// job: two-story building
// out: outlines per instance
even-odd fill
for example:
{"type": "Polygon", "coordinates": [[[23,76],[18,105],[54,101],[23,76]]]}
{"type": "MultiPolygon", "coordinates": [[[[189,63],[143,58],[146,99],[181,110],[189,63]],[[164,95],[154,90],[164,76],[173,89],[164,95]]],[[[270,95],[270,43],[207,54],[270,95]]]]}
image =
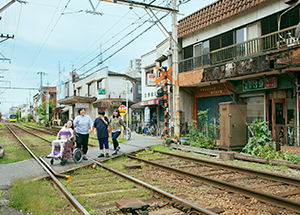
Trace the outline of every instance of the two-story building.
{"type": "Polygon", "coordinates": [[[299,139],[299,107],[298,103],[299,93],[298,82],[300,66],[299,26],[297,30],[299,19],[299,1],[285,0],[219,0],[187,16],[179,21],[178,30],[178,36],[181,48],[180,53],[181,58],[179,64],[179,84],[182,89],[188,89],[193,92],[191,110],[193,119],[197,121],[197,111],[209,109],[209,117],[219,119],[219,103],[229,101],[241,101],[246,103],[247,109],[246,123],[251,123],[256,119],[262,119],[268,122],[274,138],[276,126],[281,126],[286,140],[298,132],[297,139],[299,139]]]}
{"type": "Polygon", "coordinates": [[[57,102],[66,106],[61,110],[69,112],[69,118],[73,119],[77,116],[77,112],[79,108],[85,108],[88,115],[94,120],[98,115],[98,111],[101,109],[105,111],[107,116],[112,116],[113,110],[117,108],[121,105],[126,105],[127,99],[129,106],[133,104],[133,92],[132,88],[136,80],[133,78],[124,74],[117,73],[110,71],[105,67],[85,77],[81,78],[74,74],[70,73],[70,78],[68,84],[65,84],[65,98],[57,102]]]}

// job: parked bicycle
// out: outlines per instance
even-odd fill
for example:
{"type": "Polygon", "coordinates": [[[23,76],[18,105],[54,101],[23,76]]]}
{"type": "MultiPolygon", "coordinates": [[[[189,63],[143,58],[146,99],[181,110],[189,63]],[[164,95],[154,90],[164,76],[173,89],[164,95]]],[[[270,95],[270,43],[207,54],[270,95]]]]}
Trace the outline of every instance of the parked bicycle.
{"type": "Polygon", "coordinates": [[[144,127],[143,132],[146,134],[153,136],[157,136],[157,129],[158,131],[156,123],[152,120],[151,120],[148,126],[144,127]]]}
{"type": "Polygon", "coordinates": [[[131,130],[129,127],[129,131],[125,130],[124,137],[127,141],[128,140],[131,138],[131,130]]]}
{"type": "MultiPolygon", "coordinates": [[[[174,134],[174,125],[173,121],[171,121],[167,130],[168,136],[169,138],[172,134],[173,132],[174,134]]],[[[160,137],[161,139],[165,139],[165,129],[162,129],[160,133],[160,137]]]]}

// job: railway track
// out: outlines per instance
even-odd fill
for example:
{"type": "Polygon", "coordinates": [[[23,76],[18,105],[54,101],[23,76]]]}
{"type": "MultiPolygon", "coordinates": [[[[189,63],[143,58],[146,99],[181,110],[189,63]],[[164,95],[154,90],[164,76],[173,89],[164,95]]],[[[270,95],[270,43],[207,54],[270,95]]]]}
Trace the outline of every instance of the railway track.
{"type": "MultiPolygon", "coordinates": [[[[57,132],[61,129],[55,128],[49,128],[38,126],[34,126],[24,125],[28,128],[43,132],[47,133],[48,134],[57,135],[57,132]]],[[[91,137],[91,135],[89,138],[94,140],[98,140],[97,139],[96,137],[91,137]]]]}
{"type": "Polygon", "coordinates": [[[215,213],[164,191],[107,166],[95,160],[89,159],[92,162],[93,168],[81,168],[74,170],[68,175],[57,174],[42,158],[35,155],[30,149],[16,134],[13,130],[21,129],[20,127],[14,126],[13,127],[6,125],[7,127],[16,138],[30,154],[42,167],[60,190],[60,191],[76,209],[81,214],[90,214],[91,211],[96,214],[119,214],[121,209],[124,214],[149,214],[150,210],[152,213],[161,214],[168,212],[168,214],[188,214],[192,215],[203,214],[215,214],[215,213]],[[120,209],[115,207],[115,201],[120,209]],[[95,168],[96,164],[100,168],[95,168]],[[72,180],[68,182],[71,176],[72,180]],[[137,200],[141,199],[145,201],[137,200]]]}
{"type": "MultiPolygon", "coordinates": [[[[289,211],[287,214],[300,213],[300,179],[298,178],[287,177],[280,175],[263,172],[229,165],[221,164],[217,162],[209,162],[203,159],[188,157],[181,155],[153,150],[154,153],[141,153],[138,157],[133,155],[126,155],[131,159],[136,159],[143,163],[163,169],[174,174],[178,174],[183,177],[187,177],[190,179],[194,180],[195,186],[200,187],[199,183],[215,187],[214,193],[218,196],[224,194],[233,194],[242,195],[241,201],[245,203],[253,202],[254,201],[268,203],[264,205],[271,205],[280,210],[284,208],[289,211]]],[[[264,209],[268,211],[272,211],[272,209],[264,209]]]]}

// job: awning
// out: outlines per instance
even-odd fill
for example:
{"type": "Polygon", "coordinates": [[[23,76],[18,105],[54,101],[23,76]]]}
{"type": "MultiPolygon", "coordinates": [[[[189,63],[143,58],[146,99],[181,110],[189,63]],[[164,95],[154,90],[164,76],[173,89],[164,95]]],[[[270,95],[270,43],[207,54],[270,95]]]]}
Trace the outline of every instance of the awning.
{"type": "Polygon", "coordinates": [[[159,104],[159,100],[162,100],[162,97],[160,98],[150,100],[144,101],[139,102],[131,106],[131,108],[142,108],[148,106],[155,106],[159,104]]]}
{"type": "MultiPolygon", "coordinates": [[[[126,99],[120,98],[121,99],[115,98],[106,98],[102,99],[98,99],[97,101],[93,102],[93,107],[96,108],[102,108],[100,107],[110,108],[119,107],[121,105],[126,105],[126,99]]],[[[134,102],[130,100],[128,100],[128,103],[129,107],[134,104],[134,102]]]]}
{"type": "Polygon", "coordinates": [[[60,113],[61,111],[64,107],[57,107],[52,109],[52,113],[56,114],[54,113],[60,113]]]}
{"type": "Polygon", "coordinates": [[[74,96],[70,97],[60,100],[57,101],[58,103],[66,105],[75,105],[75,103],[88,103],[96,101],[96,98],[94,97],[89,97],[77,96],[74,96]]]}

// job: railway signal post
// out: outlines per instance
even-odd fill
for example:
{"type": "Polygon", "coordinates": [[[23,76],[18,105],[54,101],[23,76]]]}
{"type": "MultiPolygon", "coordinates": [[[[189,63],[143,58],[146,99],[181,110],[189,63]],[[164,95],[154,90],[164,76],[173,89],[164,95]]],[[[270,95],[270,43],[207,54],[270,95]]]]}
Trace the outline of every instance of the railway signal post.
{"type": "Polygon", "coordinates": [[[169,109],[168,104],[168,80],[170,80],[172,84],[173,82],[173,80],[171,76],[169,75],[172,71],[172,66],[171,68],[167,70],[166,68],[161,68],[157,66],[154,68],[162,74],[162,76],[161,76],[155,80],[156,84],[157,84],[163,80],[164,82],[164,88],[163,86],[164,91],[163,96],[163,100],[165,112],[165,138],[168,138],[168,130],[169,122],[168,113],[169,109]]]}

